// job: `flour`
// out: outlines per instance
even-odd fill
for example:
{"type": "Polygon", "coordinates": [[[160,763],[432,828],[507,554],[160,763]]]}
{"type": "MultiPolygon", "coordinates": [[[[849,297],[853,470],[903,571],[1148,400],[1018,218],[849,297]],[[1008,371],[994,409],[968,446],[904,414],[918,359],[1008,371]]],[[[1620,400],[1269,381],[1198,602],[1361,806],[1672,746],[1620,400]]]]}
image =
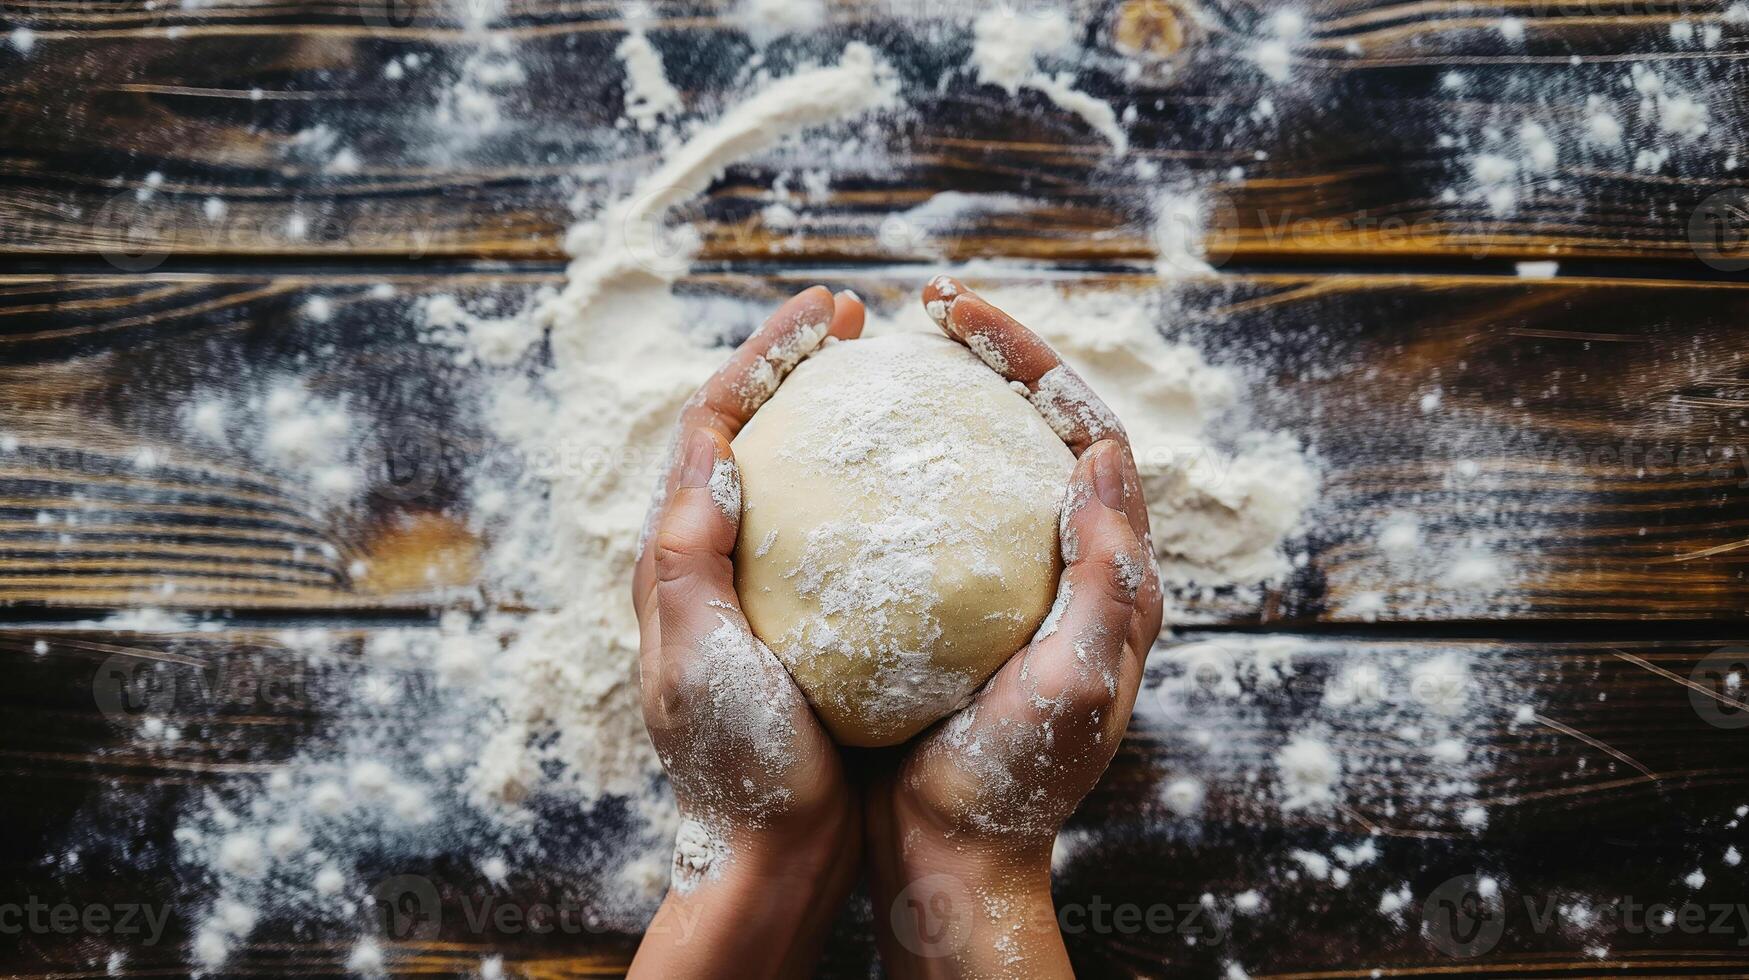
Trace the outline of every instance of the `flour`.
{"type": "Polygon", "coordinates": [[[1061,11],[1038,9],[1020,11],[1001,5],[979,15],[973,23],[973,45],[971,60],[981,83],[1003,87],[1012,97],[1024,87],[1040,91],[1060,107],[1079,116],[1120,155],[1128,151],[1128,138],[1110,104],[1074,88],[1072,75],[1039,70],[1039,59],[1061,51],[1070,44],[1075,30],[1061,11]]]}
{"type": "Polygon", "coordinates": [[[1156,255],[1155,269],[1162,278],[1212,274],[1214,270],[1208,259],[1204,239],[1206,232],[1206,203],[1199,194],[1187,191],[1166,191],[1159,194],[1154,200],[1154,220],[1149,232],[1156,255]]]}
{"type": "Polygon", "coordinates": [[[1250,52],[1250,59],[1264,75],[1274,82],[1286,82],[1292,75],[1292,54],[1287,42],[1280,39],[1268,39],[1255,43],[1250,52]]]}
{"type": "MultiPolygon", "coordinates": [[[[359,446],[353,421],[340,400],[316,397],[296,378],[286,378],[273,382],[266,394],[250,400],[249,406],[262,418],[257,444],[268,463],[302,477],[325,499],[334,500],[348,499],[359,489],[359,475],[352,460],[359,446]]],[[[217,411],[221,420],[225,410],[206,408],[209,413],[217,411]]]]}
{"type": "Polygon", "coordinates": [[[470,360],[493,367],[504,367],[516,363],[540,336],[539,328],[529,317],[519,314],[503,317],[492,317],[469,312],[453,295],[437,294],[422,299],[420,312],[427,331],[427,339],[445,342],[470,356],[457,358],[465,363],[470,360]]]}
{"type": "Polygon", "coordinates": [[[633,30],[616,49],[616,55],[625,66],[626,80],[624,116],[642,130],[653,130],[663,117],[671,117],[679,112],[682,104],[680,94],[668,80],[661,57],[642,30],[633,30]]]}
{"type": "Polygon", "coordinates": [[[1448,72],[1443,88],[1470,97],[1479,84],[1490,90],[1456,108],[1450,129],[1437,137],[1440,147],[1462,148],[1462,176],[1445,194],[1448,201],[1465,200],[1485,204],[1494,217],[1506,217],[1545,201],[1570,201],[1572,172],[1576,168],[1631,168],[1642,173],[1662,173],[1705,159],[1713,146],[1741,136],[1735,117],[1726,109],[1738,88],[1732,79],[1700,62],[1647,60],[1613,76],[1614,85],[1599,84],[1606,77],[1595,71],[1579,71],[1579,60],[1566,72],[1528,66],[1490,74],[1473,85],[1471,77],[1448,72]],[[1584,112],[1575,115],[1567,107],[1583,101],[1584,112]]]}
{"type": "Polygon", "coordinates": [[[826,20],[825,0],[743,0],[743,14],[751,29],[756,35],[775,29],[786,32],[800,32],[818,30],[826,20]]]}
{"type": "Polygon", "coordinates": [[[574,226],[566,236],[567,248],[575,258],[568,268],[566,289],[544,311],[543,320],[563,331],[574,331],[584,311],[607,284],[623,278],[643,278],[665,283],[687,270],[698,246],[695,236],[685,234],[664,238],[664,222],[675,207],[701,194],[727,165],[772,147],[799,131],[896,105],[897,85],[891,71],[865,43],[847,44],[838,65],[804,71],[778,81],[728,111],[718,122],[699,131],[667,157],[659,168],[639,181],[631,194],[605,209],[597,218],[574,226]]]}
{"type": "Polygon", "coordinates": [[[683,894],[690,892],[700,883],[721,870],[718,866],[718,852],[721,846],[702,823],[695,820],[684,820],[679,827],[674,848],[672,875],[672,888],[683,894]]]}
{"type": "Polygon", "coordinates": [[[370,976],[380,975],[384,971],[385,960],[383,952],[378,943],[370,939],[366,939],[354,946],[346,961],[346,969],[354,973],[370,976]]]}
{"type": "MultiPolygon", "coordinates": [[[[1195,348],[1164,339],[1160,326],[1165,311],[1152,299],[1126,292],[1083,290],[1068,294],[1052,286],[1017,286],[985,290],[982,294],[1048,340],[1122,423],[1129,436],[1150,507],[1153,541],[1165,586],[1187,592],[1202,587],[1249,587],[1285,574],[1290,566],[1281,549],[1317,493],[1317,473],[1292,438],[1264,431],[1241,432],[1228,446],[1217,441],[1214,430],[1229,422],[1239,402],[1240,378],[1234,371],[1210,365],[1195,348]]],[[[1088,405],[1083,395],[1045,387],[1044,410],[1048,421],[1058,405],[1088,405]]],[[[1105,432],[1116,426],[1110,418],[1083,417],[1077,420],[1105,432]]]]}
{"type": "Polygon", "coordinates": [[[8,35],[8,40],[11,46],[20,54],[28,55],[35,46],[37,39],[36,33],[29,28],[20,26],[13,29],[8,35]]]}
{"type": "Polygon", "coordinates": [[[1162,793],[1162,798],[1170,810],[1175,814],[1182,817],[1192,816],[1200,811],[1206,795],[1206,789],[1200,781],[1193,778],[1186,777],[1174,780],[1168,783],[1162,793]]]}
{"type": "Polygon", "coordinates": [[[1288,811],[1305,809],[1318,810],[1328,809],[1336,800],[1336,784],[1341,774],[1341,767],[1326,743],[1316,738],[1304,734],[1294,736],[1276,755],[1277,774],[1282,794],[1282,809],[1288,811]]]}
{"type": "MultiPolygon", "coordinates": [[[[178,852],[203,894],[193,952],[215,971],[262,921],[285,918],[353,929],[386,867],[428,867],[436,855],[456,855],[453,887],[492,887],[542,868],[556,869],[587,892],[593,914],[622,929],[640,928],[665,886],[681,887],[721,868],[730,850],[705,813],[679,817],[641,720],[636,626],[627,592],[650,490],[667,467],[666,440],[683,402],[725,357],[722,345],[759,321],[762,303],[698,299],[669,288],[691,266],[700,242],[679,213],[734,162],[779,151],[795,135],[900,109],[899,79],[872,48],[852,42],[834,63],[752,81],[747,98],[681,137],[681,102],[648,38],[634,30],[616,50],[626,73],[626,126],[671,137],[660,164],[614,201],[585,200],[565,246],[573,257],[563,290],[535,293],[510,312],[454,296],[428,296],[417,310],[427,338],[481,373],[477,407],[490,439],[510,449],[516,465],[479,468],[460,506],[488,542],[481,585],[485,605],[533,610],[513,615],[452,610],[432,627],[270,638],[308,663],[345,673],[327,731],[265,778],[247,777],[190,809],[177,830],[178,852]],[[601,852],[553,854],[536,831],[557,820],[604,827],[601,852]]],[[[986,295],[1040,332],[1111,407],[1131,437],[1154,517],[1153,546],[1168,588],[1190,598],[1217,587],[1247,595],[1293,570],[1285,548],[1317,493],[1317,470],[1295,438],[1249,426],[1242,397],[1252,379],[1164,336],[1174,313],[1166,296],[997,283],[986,295]]],[[[347,401],[301,378],[274,375],[193,402],[182,422],[212,446],[232,445],[339,503],[356,494],[361,432],[347,401]]],[[[1032,87],[1085,119],[1121,154],[1127,142],[1118,114],[1040,63],[1060,56],[1075,30],[1062,14],[980,16],[972,60],[982,82],[1013,92],[1032,87]]],[[[500,11],[488,4],[468,16],[462,64],[446,66],[437,115],[465,140],[508,127],[506,108],[525,75],[514,49],[483,30],[500,11]]],[[[1212,274],[1200,247],[1208,201],[1188,191],[1155,201],[1161,272],[1212,274]]],[[[1295,643],[1285,640],[1236,654],[1228,670],[1238,698],[1294,684],[1295,643]]],[[[939,195],[903,216],[934,243],[956,213],[1019,210],[1019,200],[998,195],[939,195]]],[[[1300,747],[1284,766],[1307,810],[1346,789],[1351,774],[1300,747]]],[[[761,771],[779,771],[794,759],[782,720],[758,711],[730,716],[732,734],[762,748],[761,771]]],[[[1065,372],[1043,386],[1042,411],[1114,430],[1065,372]]],[[[1188,771],[1167,782],[1159,804],[1190,820],[1209,807],[1213,779],[1188,771]]],[[[720,669],[709,690],[727,706],[759,705],[756,675],[720,669]]],[[[825,8],[798,0],[769,0],[742,8],[777,25],[811,23],[825,8]]],[[[367,937],[351,948],[349,969],[376,973],[389,967],[384,947],[367,937]]],[[[718,663],[742,662],[750,638],[734,630],[705,645],[718,663]]],[[[870,330],[935,328],[909,302],[901,313],[875,317],[870,330]]],[[[763,395],[800,350],[780,351],[745,394],[763,395]]],[[[312,162],[332,164],[346,147],[318,132],[305,143],[312,162]]],[[[729,513],[740,508],[726,471],[713,474],[712,496],[729,513]]],[[[799,178],[813,200],[825,196],[831,174],[812,170],[799,178]]],[[[199,628],[187,619],[163,617],[153,624],[176,632],[199,628]]]]}

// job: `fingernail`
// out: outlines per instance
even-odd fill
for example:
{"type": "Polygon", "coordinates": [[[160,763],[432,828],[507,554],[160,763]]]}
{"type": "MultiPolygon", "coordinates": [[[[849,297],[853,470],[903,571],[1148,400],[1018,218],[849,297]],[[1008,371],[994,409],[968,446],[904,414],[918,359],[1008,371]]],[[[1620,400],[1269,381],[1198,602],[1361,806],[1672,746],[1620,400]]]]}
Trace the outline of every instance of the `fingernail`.
{"type": "Polygon", "coordinates": [[[1102,445],[1098,450],[1093,466],[1096,493],[1103,504],[1113,510],[1124,511],[1126,494],[1119,451],[1113,445],[1102,445]]]}
{"type": "Polygon", "coordinates": [[[716,460],[718,444],[712,433],[705,429],[694,429],[687,435],[682,452],[682,461],[677,482],[679,486],[692,488],[708,486],[716,460]]]}
{"type": "Polygon", "coordinates": [[[841,298],[856,302],[860,304],[862,303],[860,296],[852,290],[847,288],[839,292],[837,296],[841,298]]]}

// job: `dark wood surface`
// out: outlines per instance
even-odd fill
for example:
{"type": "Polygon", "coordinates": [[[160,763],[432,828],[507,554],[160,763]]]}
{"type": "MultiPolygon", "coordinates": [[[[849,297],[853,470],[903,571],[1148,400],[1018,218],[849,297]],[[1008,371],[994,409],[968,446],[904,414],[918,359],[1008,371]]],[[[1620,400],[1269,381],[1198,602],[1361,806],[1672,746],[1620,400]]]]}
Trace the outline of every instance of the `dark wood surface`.
{"type": "MultiPolygon", "coordinates": [[[[1749,524],[1735,494],[1745,479],[1740,394],[1749,375],[1749,341],[1739,327],[1749,290],[1744,284],[1586,278],[1531,282],[1496,276],[1237,274],[1161,287],[1148,275],[1085,274],[1060,283],[1075,290],[1114,290],[1172,301],[1162,326],[1199,339],[1248,375],[1257,425],[1299,435],[1323,468],[1323,494],[1308,521],[1306,568],[1256,603],[1223,596],[1186,598],[1191,619],[1233,622],[1354,622],[1357,594],[1379,592],[1382,621],[1620,619],[1739,620],[1748,612],[1739,544],[1749,524]],[[1395,561],[1378,545],[1379,529],[1396,513],[1417,518],[1430,556],[1459,554],[1480,533],[1511,586],[1463,589],[1443,581],[1444,565],[1395,561]],[[1438,390],[1440,410],[1423,412],[1420,399],[1438,390]]],[[[457,507],[469,462],[505,449],[481,429],[465,396],[469,373],[438,347],[418,343],[411,304],[438,291],[515,305],[556,273],[500,269],[416,274],[351,272],[16,276],[0,279],[0,380],[18,450],[0,459],[0,601],[53,606],[159,605],[191,608],[416,609],[471,583],[483,540],[457,507]],[[184,421],[189,390],[240,390],[319,355],[318,395],[347,398],[376,484],[362,509],[329,508],[296,476],[190,437],[184,421]],[[328,298],[335,313],[319,324],[299,312],[313,295],[328,298]],[[380,281],[397,287],[388,300],[369,295],[380,281]],[[134,464],[143,450],[159,464],[144,472],[134,464]]],[[[697,276],[682,289],[773,299],[817,278],[852,287],[884,310],[908,316],[922,268],[697,276]]],[[[982,279],[991,288],[1031,282],[1023,275],[982,279]]]]}
{"type": "MultiPolygon", "coordinates": [[[[1170,671],[1152,668],[1139,715],[1112,769],[1071,824],[1057,888],[1077,958],[1087,973],[1214,974],[1228,957],[1271,964],[1267,976],[1360,977],[1377,967],[1394,976],[1590,976],[1574,939],[1610,947],[1609,975],[1736,977],[1745,967],[1740,928],[1665,938],[1606,928],[1538,927],[1550,904],[1629,898],[1639,903],[1736,902],[1732,873],[1718,858],[1742,836],[1731,824],[1734,807],[1749,797],[1749,743],[1695,709],[1691,690],[1657,671],[1684,677],[1737,638],[1729,631],[1683,640],[1380,639],[1363,634],[1186,634],[1175,645],[1297,641],[1296,676],[1287,684],[1257,689],[1256,709],[1239,718],[1215,706],[1166,708],[1156,689],[1170,671]],[[1459,798],[1488,807],[1486,827],[1467,827],[1420,787],[1453,776],[1452,767],[1396,742],[1399,716],[1351,717],[1328,737],[1346,767],[1346,807],[1327,817],[1294,817],[1257,802],[1246,775],[1267,769],[1271,733],[1327,721],[1317,702],[1344,665],[1459,655],[1472,665],[1474,691],[1457,726],[1472,751],[1487,754],[1482,783],[1459,798]],[[1498,874],[1510,904],[1500,945],[1476,957],[1451,957],[1422,939],[1420,898],[1447,880],[1480,871],[1498,874]],[[1353,847],[1370,838],[1379,852],[1343,885],[1285,878],[1291,850],[1353,847]],[[1210,797],[1195,821],[1164,820],[1161,783],[1192,774],[1206,778],[1210,797]],[[1101,906],[1175,909],[1175,929],[1127,936],[1094,911],[1101,906]],[[1418,898],[1402,916],[1380,914],[1379,897],[1408,883],[1418,898]],[[1717,884],[1692,895],[1679,881],[1692,867],[1704,867],[1717,884]],[[1265,904],[1255,916],[1234,911],[1232,896],[1255,888],[1265,904]],[[1187,745],[1186,733],[1212,728],[1217,753],[1187,745]],[[1513,721],[1519,704],[1534,705],[1535,721],[1513,721]]],[[[170,837],[178,807],[209,789],[259,777],[327,731],[342,706],[301,692],[338,691],[371,627],[337,627],[337,660],[315,667],[275,629],[233,625],[218,633],[172,635],[60,626],[14,627],[0,633],[0,654],[16,682],[6,692],[0,765],[14,802],[2,854],[19,887],[70,902],[126,899],[172,907],[180,894],[170,837]],[[184,683],[204,671],[301,678],[292,696],[155,705],[152,712],[183,727],[175,745],[141,745],[131,709],[99,694],[114,670],[161,663],[184,683]],[[83,849],[85,864],[119,861],[118,877],[68,873],[41,858],[83,849]]],[[[410,974],[464,972],[493,950],[529,976],[585,976],[624,965],[631,936],[484,936],[467,922],[482,901],[558,902],[567,887],[562,871],[518,870],[507,892],[481,886],[467,841],[418,862],[418,871],[438,883],[447,927],[428,941],[405,944],[397,969],[410,974]]],[[[227,974],[336,974],[349,949],[350,924],[301,928],[288,921],[264,928],[227,974]]],[[[80,951],[54,937],[31,937],[0,960],[0,968],[41,976],[74,968],[80,951]]],[[[129,953],[128,976],[175,972],[194,924],[174,915],[163,944],[129,953]]],[[[835,954],[849,973],[868,951],[851,912],[835,954]]]]}
{"type": "MultiPolygon", "coordinates": [[[[1309,26],[1293,46],[1294,83],[1272,84],[1247,59],[1270,3],[1241,0],[1128,0],[1074,5],[1088,13],[1086,86],[1141,110],[1131,136],[1138,156],[1168,166],[1168,179],[1113,164],[1101,138],[1033,93],[1012,101],[993,88],[958,84],[913,106],[928,126],[887,124],[873,162],[839,161],[828,199],[800,209],[805,235],[767,228],[758,216],[776,169],[818,163],[803,149],[738,167],[687,215],[706,234],[706,258],[871,259],[1001,256],[1067,260],[1151,258],[1146,216],[1163,181],[1193,182],[1218,194],[1210,252],[1239,261],[1612,257],[1665,259],[1704,274],[1690,241],[1689,220],[1704,199],[1741,182],[1728,165],[1749,150],[1730,118],[1745,111],[1737,65],[1747,50],[1742,26],[1726,28],[1716,48],[1672,43],[1671,23],[1717,24],[1728,3],[1513,3],[1526,28],[1520,43],[1494,29],[1502,12],[1465,3],[1322,0],[1300,5],[1309,26]],[[1512,129],[1526,115],[1544,120],[1565,146],[1556,168],[1527,186],[1519,209],[1497,215],[1467,182],[1482,128],[1512,129]],[[1636,171],[1633,148],[1666,144],[1654,124],[1640,122],[1623,78],[1633,62],[1696,77],[1686,91],[1712,107],[1716,122],[1706,141],[1678,142],[1662,172],[1636,171]],[[948,188],[1011,194],[1016,208],[959,217],[927,249],[881,230],[891,212],[948,188]],[[1627,151],[1575,146],[1588,93],[1611,93],[1629,127],[1627,151]],[[1451,70],[1468,78],[1461,92],[1441,84],[1451,70]],[[1254,105],[1270,98],[1276,114],[1255,118],[1254,105]],[[1134,59],[1144,67],[1133,81],[1122,70],[1134,59]]],[[[477,139],[434,120],[431,75],[449,79],[482,42],[442,3],[203,3],[194,8],[129,1],[91,10],[76,3],[26,5],[17,20],[38,31],[37,57],[7,77],[8,126],[0,138],[0,238],[14,253],[556,257],[573,192],[604,201],[650,157],[652,144],[614,131],[623,85],[612,52],[626,26],[613,3],[510,3],[494,29],[515,38],[530,75],[501,129],[477,139]],[[357,172],[332,173],[327,152],[297,135],[324,125],[360,158],[357,172]],[[397,81],[382,78],[383,62],[412,53],[427,66],[397,81]],[[209,196],[227,205],[220,221],[202,213],[209,196]],[[163,178],[150,198],[137,199],[150,173],[163,178]],[[307,230],[287,230],[294,211],[307,230]]],[[[661,45],[706,56],[670,58],[672,74],[692,105],[710,107],[750,48],[732,4],[656,3],[651,36],[661,45]]],[[[932,47],[872,2],[833,3],[832,31],[784,48],[784,55],[831,57],[851,35],[887,44],[910,80],[929,82],[963,63],[970,32],[945,27],[932,47]]]]}
{"type": "MultiPolygon", "coordinates": [[[[1308,3],[1291,86],[1269,85],[1244,58],[1272,4],[1244,0],[1089,2],[1083,85],[1141,111],[1130,135],[1140,155],[1218,195],[1209,247],[1226,274],[1161,286],[1147,272],[1151,202],[1163,182],[1112,164],[1098,137],[1033,94],[1011,100],[961,79],[914,105],[916,123],[882,122],[879,158],[836,164],[830,195],[799,207],[801,234],[762,223],[775,176],[819,162],[811,143],[731,168],[684,217],[706,232],[704,266],[682,289],[769,298],[822,278],[898,310],[940,259],[1001,256],[1054,261],[1073,288],[1172,292],[1169,323],[1244,372],[1258,424],[1300,434],[1321,463],[1325,488],[1301,540],[1306,567],[1262,598],[1186,597],[1178,643],[1297,642],[1295,677],[1231,703],[1181,703],[1155,693],[1175,670],[1163,652],[1114,767],[1074,820],[1056,882],[1061,907],[1201,908],[1193,926],[1070,933],[1077,968],[1088,976],[1219,976],[1236,960],[1255,977],[1749,977],[1749,922],[1663,935],[1535,922],[1550,902],[1745,903],[1745,876],[1720,856],[1749,844],[1733,813],[1749,801],[1749,758],[1733,702],[1700,692],[1744,637],[1749,285],[1696,259],[1689,221],[1703,200],[1739,184],[1749,27],[1726,28],[1715,48],[1673,43],[1671,22],[1720,23],[1726,4],[1513,3],[1525,40],[1503,38],[1497,6],[1343,0],[1308,3]],[[1570,147],[1509,215],[1494,215],[1466,184],[1473,145],[1440,146],[1439,136],[1538,117],[1577,127],[1589,91],[1615,91],[1633,62],[1680,71],[1715,112],[1712,139],[1680,148],[1660,174],[1635,172],[1628,157],[1570,147]],[[1324,690],[1349,663],[1410,664],[1450,654],[1468,665],[1471,694],[1453,724],[1471,749],[1476,784],[1448,800],[1424,788],[1467,772],[1402,735],[1410,719],[1319,712],[1324,690]],[[1316,728],[1342,758],[1347,807],[1315,820],[1258,804],[1254,787],[1282,733],[1316,728]],[[1423,899],[1476,870],[1500,874],[1505,935],[1482,956],[1449,956],[1422,925],[1423,899]],[[1438,564],[1386,561],[1376,539],[1382,520],[1414,513],[1434,555],[1481,534],[1509,577],[1484,593],[1454,589],[1438,564]],[[887,217],[944,189],[1007,195],[1004,208],[961,215],[920,243],[887,217]],[[1381,854],[1344,885],[1287,877],[1289,851],[1353,846],[1371,834],[1381,854]],[[1195,820],[1169,814],[1164,786],[1190,775],[1209,791],[1195,820]],[[1565,274],[1551,283],[1513,278],[1511,260],[1554,258],[1565,274]],[[1415,898],[1399,918],[1379,912],[1380,895],[1408,884],[1415,898]],[[1258,888],[1263,910],[1237,914],[1231,896],[1258,888]],[[1356,613],[1366,592],[1382,596],[1376,617],[1356,613]]],[[[611,129],[621,98],[618,4],[512,2],[501,20],[530,74],[500,132],[471,141],[432,123],[433,92],[481,42],[445,6],[300,3],[142,4],[0,4],[0,20],[36,31],[29,58],[0,44],[0,427],[20,444],[0,457],[0,581],[2,904],[31,896],[71,903],[178,902],[194,888],[169,839],[179,811],[208,789],[250,780],[326,737],[341,707],[324,696],[178,706],[179,743],[148,749],[98,691],[116,663],[162,663],[168,671],[306,669],[282,630],[319,624],[340,636],[340,673],[373,628],[432,624],[440,608],[478,600],[517,613],[522,599],[473,587],[484,538],[458,509],[467,462],[495,449],[460,390],[469,373],[417,339],[409,301],[436,292],[511,298],[555,281],[570,197],[609,198],[653,159],[654,144],[611,129]],[[361,508],[328,508],[292,475],[189,439],[181,418],[189,391],[287,371],[322,351],[318,393],[347,396],[375,465],[361,508]],[[211,632],[141,633],[99,623],[111,611],[171,607],[211,621],[211,632]],[[360,158],[357,172],[333,173],[298,134],[324,123],[360,158]],[[385,81],[384,61],[424,56],[426,74],[385,81]],[[315,294],[336,310],[320,324],[299,313],[315,294]]],[[[635,935],[481,936],[447,918],[443,932],[394,950],[396,974],[464,975],[491,951],[531,978],[618,975],[635,935]]],[[[727,5],[657,3],[652,32],[690,104],[709,111],[752,46],[727,5]]],[[[963,61],[945,34],[924,44],[876,4],[833,3],[834,35],[783,44],[781,58],[830,57],[850,35],[875,39],[915,81],[963,61]]],[[[356,928],[264,924],[225,974],[339,976],[356,928]]],[[[87,937],[26,933],[0,953],[0,973],[33,977],[102,975],[109,945],[87,937]]],[[[185,975],[192,922],[173,918],[165,942],[129,952],[125,976],[185,975]]],[[[418,870],[439,883],[446,913],[486,894],[460,850],[431,856],[418,870]]],[[[822,974],[868,975],[867,907],[845,914],[822,974]]],[[[528,904],[564,896],[562,874],[550,868],[515,878],[501,898],[528,904]]]]}

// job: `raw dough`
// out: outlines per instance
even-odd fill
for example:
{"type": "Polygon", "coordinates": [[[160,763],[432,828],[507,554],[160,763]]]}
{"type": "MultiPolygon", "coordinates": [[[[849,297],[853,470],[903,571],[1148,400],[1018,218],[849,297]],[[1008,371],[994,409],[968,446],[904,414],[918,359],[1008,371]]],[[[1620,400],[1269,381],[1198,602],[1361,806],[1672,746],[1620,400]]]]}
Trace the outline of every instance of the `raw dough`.
{"type": "Polygon", "coordinates": [[[1054,600],[1059,574],[1058,517],[1074,458],[1029,402],[963,347],[939,335],[908,333],[830,344],[801,364],[739,434],[733,448],[741,469],[744,509],[735,561],[737,588],[752,629],[784,662],[833,736],[844,745],[877,746],[902,742],[956,709],[1039,629],[1054,600]]]}

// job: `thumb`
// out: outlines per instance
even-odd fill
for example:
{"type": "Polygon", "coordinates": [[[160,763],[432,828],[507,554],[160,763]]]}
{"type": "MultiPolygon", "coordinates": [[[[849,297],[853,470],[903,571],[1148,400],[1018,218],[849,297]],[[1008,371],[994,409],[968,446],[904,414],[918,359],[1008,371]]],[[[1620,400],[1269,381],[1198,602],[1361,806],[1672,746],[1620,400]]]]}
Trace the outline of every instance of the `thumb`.
{"type": "Polygon", "coordinates": [[[1139,684],[1143,652],[1131,651],[1131,628],[1150,559],[1125,516],[1130,490],[1123,476],[1122,450],[1114,441],[1098,441],[1080,458],[1069,486],[1060,527],[1065,569],[1053,609],[1026,652],[1021,669],[1034,705],[1046,714],[1110,718],[1112,706],[1126,717],[1134,686],[1139,684]]]}
{"type": "Polygon", "coordinates": [[[721,612],[729,612],[735,621],[741,618],[735,589],[732,556],[736,543],[741,512],[741,479],[726,438],[709,428],[694,428],[683,435],[672,493],[661,515],[652,544],[656,582],[656,594],[662,649],[670,651],[690,648],[722,622],[721,612]]]}

